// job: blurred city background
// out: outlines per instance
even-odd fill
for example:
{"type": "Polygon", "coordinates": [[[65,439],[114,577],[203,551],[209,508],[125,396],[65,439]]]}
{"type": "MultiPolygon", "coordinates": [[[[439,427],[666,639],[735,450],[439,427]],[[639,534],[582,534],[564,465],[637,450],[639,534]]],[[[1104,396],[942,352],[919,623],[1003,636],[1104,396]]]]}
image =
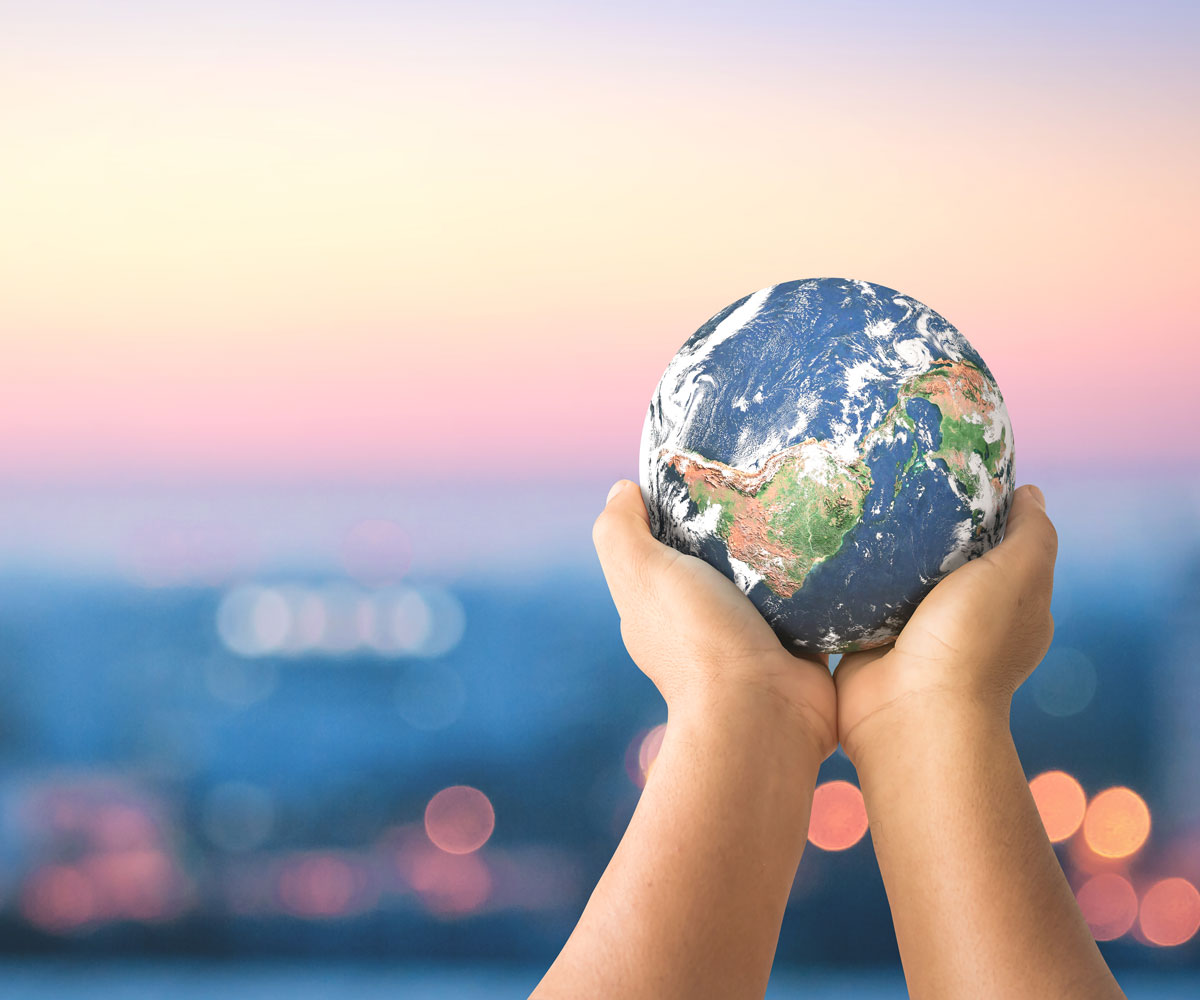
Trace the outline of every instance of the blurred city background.
{"type": "MultiPolygon", "coordinates": [[[[1061,535],[1052,650],[1014,701],[1013,729],[1045,823],[1092,930],[1132,997],[1190,996],[1200,983],[1200,488],[1194,400],[1198,133],[1195,6],[1019,3],[992,10],[945,4],[553,4],[87,3],[0,4],[0,344],[0,992],[7,996],[524,996],[559,950],[624,829],[660,741],[665,706],[626,656],[589,536],[609,484],[635,469],[644,405],[670,355],[711,314],[747,292],[783,279],[835,275],[877,281],[928,302],[970,337],[1001,383],[1015,428],[1018,481],[1041,484],[1061,535]]],[[[896,946],[853,769],[839,751],[822,768],[809,839],[783,928],[772,995],[901,997],[896,946]]]]}

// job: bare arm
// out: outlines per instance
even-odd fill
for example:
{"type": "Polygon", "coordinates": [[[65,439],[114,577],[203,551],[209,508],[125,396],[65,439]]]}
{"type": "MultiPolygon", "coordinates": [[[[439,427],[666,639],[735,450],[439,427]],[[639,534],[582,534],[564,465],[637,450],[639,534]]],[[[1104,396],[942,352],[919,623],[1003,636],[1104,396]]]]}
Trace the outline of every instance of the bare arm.
{"type": "Polygon", "coordinates": [[[876,738],[857,758],[875,848],[887,890],[910,992],[914,998],[986,997],[1007,998],[1101,998],[1122,996],[1089,932],[1041,824],[1009,731],[1006,707],[957,702],[952,698],[929,697],[877,722],[876,738]]]}
{"type": "Polygon", "coordinates": [[[670,718],[662,747],[632,821],[564,949],[535,993],[536,997],[692,998],[764,996],[788,892],[801,854],[820,756],[802,735],[797,741],[775,704],[747,702],[709,705],[689,717],[670,718]]]}
{"type": "Polygon", "coordinates": [[[951,573],[921,604],[893,647],[848,655],[837,668],[839,722],[844,746],[859,772],[874,844],[887,891],[910,995],[918,1000],[948,998],[1074,998],[1094,1000],[1123,997],[1088,930],[1042,826],[1010,734],[1009,711],[1012,694],[1046,652],[1053,630],[1049,607],[1057,540],[1038,492],[1028,487],[1017,492],[1004,540],[996,549],[951,573]]]}
{"type": "Polygon", "coordinates": [[[789,655],[745,596],[714,568],[658,543],[651,535],[637,486],[628,483],[613,496],[595,528],[596,545],[621,618],[623,636],[633,659],[655,682],[669,705],[665,739],[630,825],[566,945],[533,995],[537,998],[750,998],[764,995],[788,894],[804,844],[817,769],[835,743],[834,690],[827,666],[789,655]]]}

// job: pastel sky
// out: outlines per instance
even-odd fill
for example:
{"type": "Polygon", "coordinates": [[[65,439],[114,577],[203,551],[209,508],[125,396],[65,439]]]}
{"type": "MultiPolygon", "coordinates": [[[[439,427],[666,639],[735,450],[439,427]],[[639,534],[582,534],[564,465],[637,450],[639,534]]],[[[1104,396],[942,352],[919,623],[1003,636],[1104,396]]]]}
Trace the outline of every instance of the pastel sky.
{"type": "Polygon", "coordinates": [[[743,294],[784,279],[836,275],[879,281],[925,301],[959,327],[989,362],[1007,399],[1016,434],[1019,478],[1032,467],[1190,465],[1200,457],[1195,415],[1200,149],[1195,4],[966,5],[885,3],[660,5],[650,14],[638,4],[139,3],[116,5],[51,1],[6,10],[0,42],[0,330],[4,353],[0,464],[9,483],[298,481],[392,481],[410,476],[587,479],[633,474],[645,402],[671,354],[705,318],[743,294]]]}

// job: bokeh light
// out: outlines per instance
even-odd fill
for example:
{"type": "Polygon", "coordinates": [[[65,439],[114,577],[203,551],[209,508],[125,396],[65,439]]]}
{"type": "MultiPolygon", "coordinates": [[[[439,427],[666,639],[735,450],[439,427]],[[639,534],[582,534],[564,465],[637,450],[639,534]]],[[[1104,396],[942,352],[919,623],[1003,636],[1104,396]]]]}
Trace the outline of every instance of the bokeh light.
{"type": "Polygon", "coordinates": [[[288,603],[291,614],[291,629],[284,643],[283,652],[292,655],[303,654],[319,647],[328,624],[328,613],[321,593],[304,587],[286,586],[278,589],[288,603]]]}
{"type": "Polygon", "coordinates": [[[1200,891],[1190,882],[1184,878],[1174,877],[1158,881],[1147,890],[1142,900],[1139,919],[1140,930],[1149,942],[1160,946],[1178,946],[1190,940],[1200,929],[1200,891]]]}
{"type": "Polygon", "coordinates": [[[343,916],[361,909],[360,894],[364,886],[363,881],[348,861],[331,853],[313,852],[289,860],[280,871],[278,888],[279,900],[285,910],[295,916],[309,919],[332,918],[343,916]]]}
{"type": "Polygon", "coordinates": [[[93,892],[97,916],[104,919],[132,919],[144,921],[153,921],[175,915],[181,887],[171,858],[161,850],[141,848],[93,855],[80,862],[80,868],[87,874],[93,892]]]}
{"type": "Polygon", "coordinates": [[[410,652],[423,648],[435,630],[432,610],[419,592],[409,587],[381,594],[379,598],[380,608],[375,644],[381,652],[410,652]]]}
{"type": "Polygon", "coordinates": [[[1081,832],[1076,835],[1066,841],[1066,860],[1077,873],[1090,875],[1106,872],[1124,873],[1128,868],[1128,859],[1102,856],[1091,849],[1081,832]]]}
{"type": "Polygon", "coordinates": [[[291,623],[289,606],[281,593],[273,589],[255,585],[235,587],[222,600],[217,611],[217,630],[226,647],[236,654],[249,657],[267,654],[280,648],[287,637],[291,623]]]}
{"type": "Polygon", "coordinates": [[[87,923],[97,916],[96,894],[91,881],[79,868],[68,865],[52,865],[35,871],[25,885],[20,904],[21,912],[28,922],[47,931],[59,933],[69,931],[87,923]]]}
{"type": "Polygon", "coordinates": [[[1048,837],[1054,843],[1066,840],[1078,830],[1083,821],[1086,809],[1086,796],[1079,782],[1064,771],[1054,770],[1040,774],[1030,781],[1030,789],[1048,837]]]}
{"type": "Polygon", "coordinates": [[[1147,840],[1151,825],[1150,811],[1144,800],[1135,792],[1127,787],[1117,786],[1103,791],[1093,798],[1087,808],[1083,823],[1083,833],[1088,846],[1095,854],[1109,859],[1125,858],[1137,852],[1147,840]]]}
{"type": "Polygon", "coordinates": [[[639,785],[644,786],[660,751],[666,732],[666,724],[659,724],[649,730],[641,740],[638,746],[637,757],[638,771],[640,779],[639,785]]]}
{"type": "Polygon", "coordinates": [[[465,632],[466,618],[463,606],[453,594],[443,588],[428,586],[416,590],[429,612],[431,625],[423,640],[406,649],[410,655],[432,658],[444,655],[458,646],[465,632]]]}
{"type": "Polygon", "coordinates": [[[1095,694],[1097,683],[1097,671],[1090,658],[1080,650],[1067,646],[1052,646],[1041,663],[1037,667],[1031,678],[1034,700],[1043,711],[1052,716],[1065,717],[1077,714],[1087,707],[1095,694]]]}
{"type": "Polygon", "coordinates": [[[367,589],[354,582],[336,581],[316,587],[287,584],[269,587],[255,584],[240,585],[227,592],[218,606],[216,621],[218,635],[226,649],[240,657],[327,655],[335,658],[357,651],[370,651],[386,657],[439,658],[456,647],[465,632],[466,616],[460,600],[443,588],[432,586],[395,586],[367,589]]]}
{"type": "Polygon", "coordinates": [[[826,851],[841,851],[849,848],[861,840],[868,828],[868,819],[862,794],[858,787],[844,780],[833,780],[817,786],[814,794],[808,834],[808,840],[815,846],[826,851]]]}
{"type": "Polygon", "coordinates": [[[1083,884],[1076,895],[1078,905],[1094,937],[1100,941],[1111,940],[1122,936],[1132,928],[1138,913],[1138,903],[1136,893],[1128,879],[1116,873],[1103,873],[1093,877],[1083,884]]]}
{"type": "Polygon", "coordinates": [[[194,903],[194,884],[184,871],[176,852],[176,837],[160,808],[142,792],[120,782],[83,779],[71,784],[53,784],[34,792],[22,807],[30,836],[45,864],[36,866],[22,885],[17,907],[26,921],[50,933],[61,933],[113,921],[158,922],[176,917],[194,903]]]}
{"type": "Polygon", "coordinates": [[[460,785],[445,788],[432,797],[426,808],[424,818],[426,833],[430,841],[449,854],[466,854],[476,851],[485,844],[492,834],[495,826],[495,816],[492,804],[483,792],[470,786],[460,785]]]}
{"type": "Polygon", "coordinates": [[[91,842],[95,849],[106,852],[129,851],[158,846],[161,838],[159,830],[153,818],[142,809],[134,805],[118,801],[99,805],[90,816],[89,822],[91,842]]]}
{"type": "Polygon", "coordinates": [[[422,849],[416,848],[406,857],[404,866],[410,883],[428,909],[433,913],[444,916],[463,916],[479,909],[488,899],[492,889],[493,882],[489,866],[478,854],[448,854],[443,851],[431,848],[422,849]]]}
{"type": "Polygon", "coordinates": [[[328,655],[339,656],[350,652],[364,644],[372,626],[372,621],[363,619],[362,610],[364,606],[369,606],[369,598],[356,586],[342,582],[334,582],[319,588],[318,595],[324,609],[324,626],[317,645],[319,651],[328,655]]]}

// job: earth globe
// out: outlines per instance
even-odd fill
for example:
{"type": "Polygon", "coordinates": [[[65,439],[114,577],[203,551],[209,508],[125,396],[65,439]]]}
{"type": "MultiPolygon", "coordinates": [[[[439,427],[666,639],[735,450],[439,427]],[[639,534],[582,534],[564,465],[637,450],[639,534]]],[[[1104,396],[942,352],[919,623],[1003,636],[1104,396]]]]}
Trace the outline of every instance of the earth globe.
{"type": "Polygon", "coordinates": [[[881,645],[895,638],[920,601],[944,576],[997,543],[1003,532],[1014,488],[1012,428],[1000,390],[983,359],[956,328],[922,302],[882,285],[836,277],[783,282],[747,295],[715,314],[682,345],[661,377],[646,414],[640,448],[640,483],[655,537],[718,568],[748,596],[786,646],[839,654],[881,645]]]}

